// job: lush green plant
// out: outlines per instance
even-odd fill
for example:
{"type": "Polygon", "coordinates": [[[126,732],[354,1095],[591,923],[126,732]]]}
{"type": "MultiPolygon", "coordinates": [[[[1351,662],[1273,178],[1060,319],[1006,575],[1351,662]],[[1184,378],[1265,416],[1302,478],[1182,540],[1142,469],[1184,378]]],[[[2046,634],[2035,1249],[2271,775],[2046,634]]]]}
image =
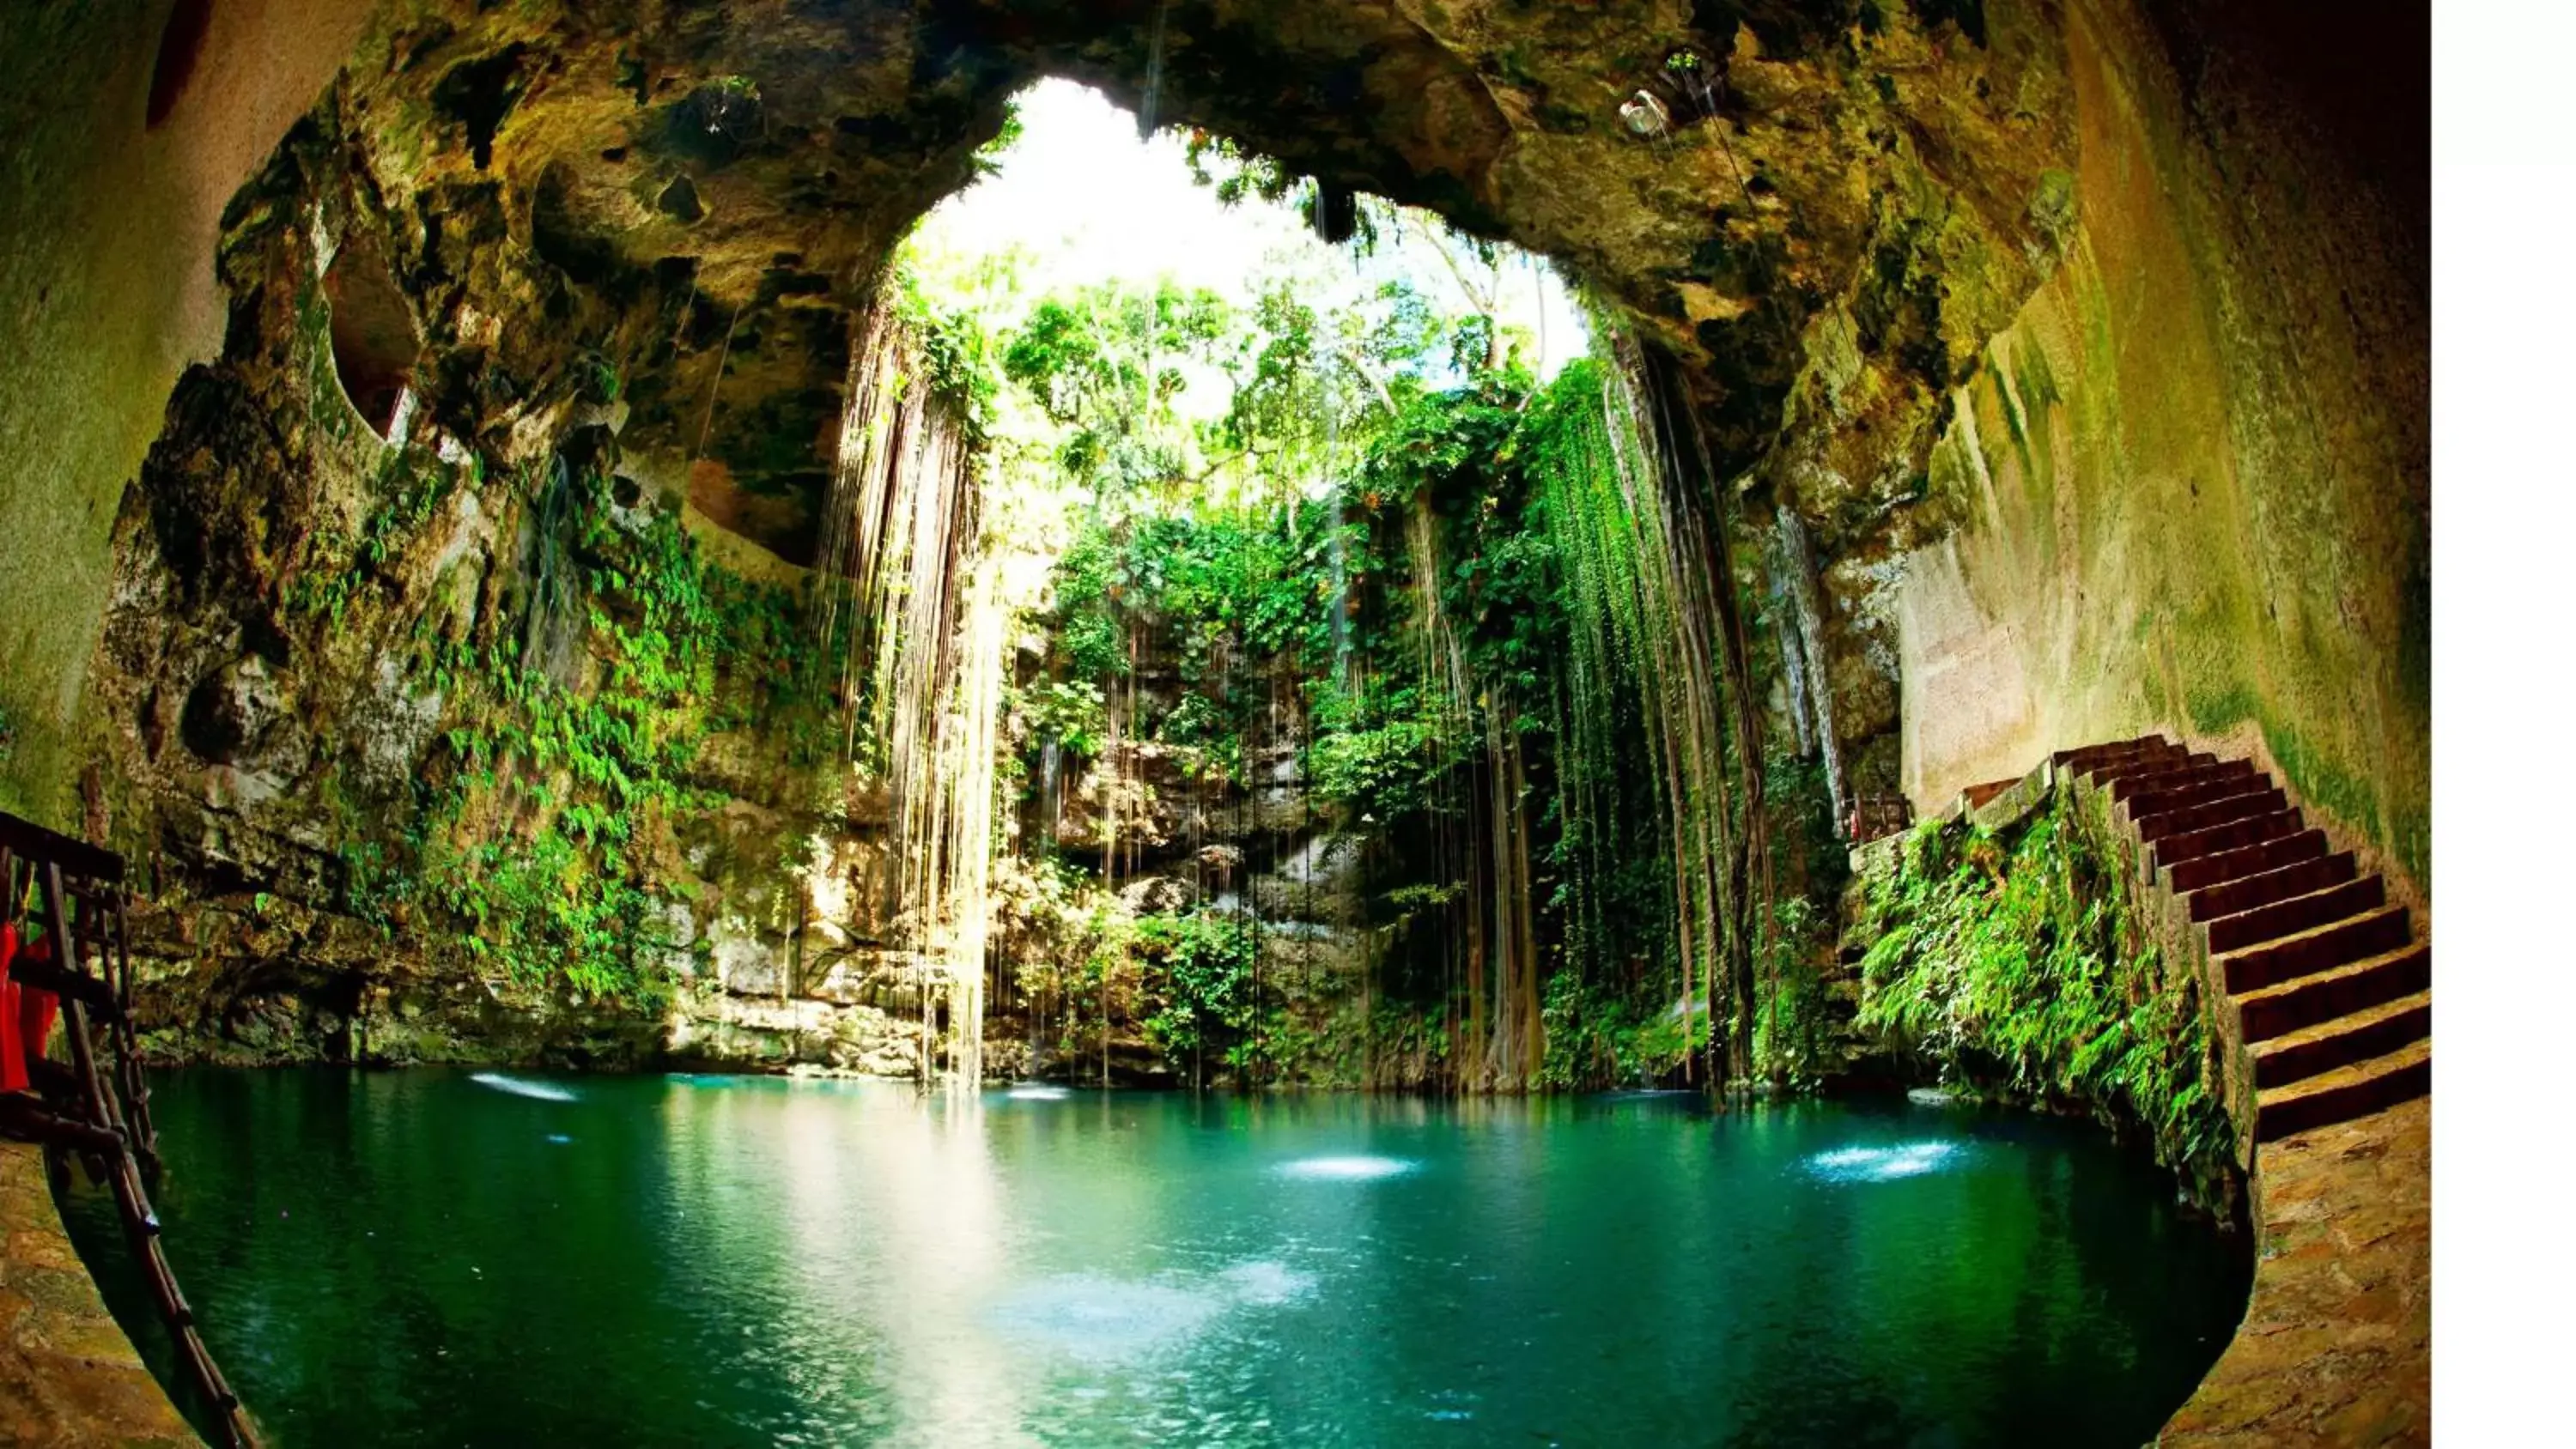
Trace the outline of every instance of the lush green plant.
{"type": "MultiPolygon", "coordinates": [[[[1035,737],[1089,745],[1091,699],[1126,705],[1129,737],[1180,751],[1201,780],[1242,789],[1254,738],[1271,740],[1283,680],[1299,704],[1299,773],[1312,806],[1394,848],[1370,867],[1371,921],[1394,928],[1384,979],[1388,1038],[1369,1048],[1424,1062],[1439,1060],[1423,1022],[1452,1020],[1447,955],[1490,903],[1470,879],[1498,769],[1514,771],[1528,854],[1504,889],[1529,892],[1550,982],[1540,1018],[1565,1041],[1538,1070],[1543,1081],[1592,1086],[1677,1070],[1685,1045],[1661,759],[1650,749],[1635,642],[1656,625],[1631,609],[1623,653],[1576,689],[1565,644],[1581,592],[1604,587],[1568,550],[1639,550],[1635,532],[1581,534],[1559,476],[1584,474],[1586,507],[1626,506],[1602,432],[1603,375],[1579,366],[1545,389],[1512,366],[1434,391],[1423,352],[1446,345],[1455,328],[1398,310],[1373,344],[1345,344],[1313,313],[1282,297],[1265,302],[1230,413],[1214,435],[1269,468],[1300,455],[1294,419],[1312,416],[1322,371],[1353,377],[1382,365],[1394,382],[1339,440],[1358,461],[1341,487],[1320,497],[1281,487],[1228,505],[1164,506],[1086,520],[1054,571],[1048,680],[1020,696],[1035,737]],[[1180,695],[1138,708],[1133,659],[1175,667],[1180,695]],[[1575,699],[1597,715],[1579,738],[1566,732],[1575,699]]],[[[1071,316],[1046,323],[1049,348],[1078,335],[1071,316]]],[[[1708,1032],[1704,1004],[1689,1019],[1708,1032]]]]}
{"type": "Polygon", "coordinates": [[[1658,1002],[1606,985],[1587,983],[1577,971],[1559,970],[1548,981],[1542,1011],[1547,1030],[1539,1084],[1554,1090],[1586,1090],[1618,1085],[1648,1085],[1676,1079],[1689,1052],[1705,1047],[1712,1025],[1704,1011],[1686,1015],[1677,1002],[1658,1002]]]}
{"type": "Polygon", "coordinates": [[[451,464],[423,448],[389,449],[373,483],[376,501],[355,538],[327,525],[307,550],[301,567],[286,583],[285,599],[290,610],[327,619],[334,628],[342,626],[351,603],[362,591],[388,583],[423,526],[460,486],[470,490],[481,485],[480,455],[470,455],[462,464],[451,464]]]}
{"type": "Polygon", "coordinates": [[[1100,687],[1086,680],[1039,680],[1018,695],[1017,708],[1043,738],[1053,739],[1073,755],[1096,756],[1101,752],[1107,729],[1105,702],[1100,687]]]}
{"type": "MultiPolygon", "coordinates": [[[[516,483],[530,498],[525,527],[561,530],[559,553],[580,579],[559,597],[582,600],[583,675],[562,681],[524,654],[524,636],[512,631],[485,645],[436,633],[425,615],[418,643],[426,686],[453,702],[441,753],[414,787],[414,814],[393,849],[345,803],[339,881],[344,907],[387,932],[418,907],[458,924],[463,949],[528,985],[562,984],[584,997],[650,1004],[667,989],[666,964],[679,945],[668,925],[668,905],[685,893],[655,865],[657,842],[682,817],[711,809],[718,798],[689,781],[708,735],[758,722],[777,737],[793,764],[816,763],[837,742],[823,659],[792,591],[743,579],[706,562],[673,515],[658,513],[638,527],[613,509],[606,476],[558,462],[516,483]],[[561,488],[570,505],[559,516],[532,506],[541,490],[561,488]]],[[[390,559],[408,533],[407,510],[380,531],[390,559]]]]}
{"type": "Polygon", "coordinates": [[[1144,1031],[1177,1073],[1187,1080],[1204,1083],[1209,1060],[1220,1062],[1239,1076],[1251,1068],[1260,1039],[1252,986],[1259,950],[1258,926],[1251,921],[1202,911],[1183,915],[1155,914],[1137,920],[1133,942],[1144,963],[1147,998],[1159,1004],[1143,1021],[1144,1031]]]}
{"type": "Polygon", "coordinates": [[[909,272],[898,269],[891,276],[896,290],[895,311],[918,347],[934,395],[959,420],[967,446],[982,449],[989,441],[1001,380],[1001,360],[994,356],[991,338],[971,312],[942,309],[927,298],[909,272]]]}
{"type": "Polygon", "coordinates": [[[2084,1103],[2113,1123],[2138,1123],[2151,1135],[2159,1157],[2205,1185],[2217,1181],[2232,1149],[2232,1135],[2191,972],[2168,967],[2137,918],[2128,875],[2097,846],[2063,792],[2044,814],[2000,839],[1958,821],[1926,820],[1904,839],[1897,867],[1868,883],[1869,925],[1877,937],[1862,965],[1866,988],[1858,1020],[1863,1029],[1887,1033],[1958,1079],[2031,1099],[2084,1103]]]}
{"type": "Polygon", "coordinates": [[[1207,356],[1232,326],[1231,310],[1216,294],[1166,284],[1151,294],[1106,286],[1039,303],[1001,352],[1000,371],[1023,388],[1064,434],[1056,449],[1056,465],[1106,502],[1178,480],[1190,471],[1190,438],[1173,413],[1173,403],[1187,385],[1186,358],[1207,356]]]}

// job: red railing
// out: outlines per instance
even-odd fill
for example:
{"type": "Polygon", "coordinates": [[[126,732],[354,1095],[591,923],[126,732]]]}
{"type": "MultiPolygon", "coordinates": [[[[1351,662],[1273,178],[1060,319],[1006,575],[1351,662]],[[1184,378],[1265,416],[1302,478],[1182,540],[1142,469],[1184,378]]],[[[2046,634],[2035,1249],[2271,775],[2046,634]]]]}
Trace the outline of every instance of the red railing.
{"type": "Polygon", "coordinates": [[[182,1374],[213,1413],[218,1445],[256,1446],[255,1431],[203,1342],[161,1246],[162,1225],[147,1195],[146,1180],[159,1176],[156,1143],[131,1015],[133,972],[127,937],[124,861],[111,853],[0,812],[0,1016],[0,1134],[43,1145],[57,1180],[73,1160],[111,1189],[128,1241],[175,1343],[182,1374]],[[59,1034],[67,1061],[51,1056],[47,1043],[59,1034]]]}

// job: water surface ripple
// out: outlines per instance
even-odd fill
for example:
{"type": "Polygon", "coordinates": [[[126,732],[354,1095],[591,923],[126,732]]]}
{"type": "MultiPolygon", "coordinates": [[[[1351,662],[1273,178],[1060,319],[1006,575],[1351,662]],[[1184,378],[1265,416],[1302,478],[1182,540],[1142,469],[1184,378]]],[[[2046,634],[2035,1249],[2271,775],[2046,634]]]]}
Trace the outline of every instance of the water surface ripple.
{"type": "MultiPolygon", "coordinates": [[[[1002,1089],[960,1101],[895,1085],[698,1077],[309,1071],[163,1073],[154,1098],[170,1162],[162,1203],[170,1252],[219,1359],[280,1446],[1229,1445],[2134,1445],[2149,1437],[2215,1357],[2242,1308],[2250,1270],[2233,1245],[2175,1211],[2170,1184],[2083,1125],[1920,1104],[1774,1106],[1712,1117],[1693,1097],[1637,1094],[1532,1103],[1341,1097],[1243,1099],[1002,1089]]],[[[78,1188],[66,1204],[78,1239],[146,1348],[161,1344],[102,1195],[78,1188]]]]}

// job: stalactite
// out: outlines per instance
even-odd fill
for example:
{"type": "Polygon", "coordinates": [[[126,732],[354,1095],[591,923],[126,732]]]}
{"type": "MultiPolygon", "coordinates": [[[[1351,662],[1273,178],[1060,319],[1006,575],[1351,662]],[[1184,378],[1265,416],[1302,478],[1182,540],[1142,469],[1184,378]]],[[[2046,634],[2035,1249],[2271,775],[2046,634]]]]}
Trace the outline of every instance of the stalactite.
{"type": "MultiPolygon", "coordinates": [[[[1774,576],[1793,625],[1779,640],[1783,662],[1796,690],[1803,686],[1795,717],[1803,721],[1812,716],[1815,748],[1821,755],[1833,818],[1839,824],[1845,817],[1845,787],[1824,638],[1813,550],[1802,522],[1794,510],[1783,503],[1776,511],[1774,576]]],[[[1802,737],[1801,754],[1808,752],[1808,742],[1802,737]]]]}
{"type": "Polygon", "coordinates": [[[1749,642],[1728,547],[1732,517],[1731,497],[1719,478],[1678,364],[1661,350],[1626,342],[1620,351],[1630,400],[1623,410],[1636,472],[1650,475],[1655,505],[1638,512],[1660,517],[1672,597],[1683,695],[1668,718],[1684,722],[1678,759],[1667,775],[1682,780],[1684,795],[1703,801],[1682,833],[1676,853],[1692,857],[1692,869],[1676,868],[1681,887],[1705,913],[1707,954],[1701,958],[1712,1018],[1716,1018],[1720,985],[1726,990],[1728,1076],[1750,1068],[1757,900],[1767,901],[1767,853],[1762,830],[1763,782],[1759,707],[1750,690],[1749,642]],[[1728,790],[1724,767],[1731,745],[1736,767],[1733,792],[1728,790]]]}
{"type": "Polygon", "coordinates": [[[922,1067],[969,1083],[980,1079],[1000,678],[1006,621],[997,576],[982,547],[974,457],[955,406],[938,394],[919,347],[881,290],[857,327],[835,473],[824,511],[813,616],[820,637],[843,648],[844,749],[886,789],[891,829],[874,899],[913,964],[923,1035],[922,1067]],[[946,1030],[933,1032],[943,1005],[946,1030]]]}
{"type": "MultiPolygon", "coordinates": [[[[1563,827],[1577,845],[1568,857],[1569,939],[1597,956],[1619,940],[1599,898],[1620,863],[1658,837],[1669,861],[1670,929],[1685,1041],[1698,1042],[1700,1023],[1724,1021],[1718,994],[1737,990],[1742,891],[1727,765],[1726,620],[1712,576],[1704,510],[1694,503],[1671,439],[1678,434],[1633,343],[1623,343],[1622,367],[1605,372],[1598,406],[1566,419],[1562,451],[1538,469],[1544,515],[1567,576],[1564,590],[1571,626],[1559,715],[1556,773],[1563,827]],[[1622,736],[1628,709],[1643,732],[1653,819],[1640,837],[1621,821],[1620,760],[1635,757],[1636,741],[1622,736]]],[[[1698,1076],[1688,1055],[1684,1074],[1698,1076]]]]}
{"type": "Polygon", "coordinates": [[[1733,495],[1720,476],[1679,364],[1658,348],[1644,351],[1647,383],[1654,398],[1662,440],[1660,454],[1676,506],[1695,519],[1702,566],[1715,604],[1721,679],[1731,708],[1743,824],[1727,866],[1732,908],[1727,948],[1731,1017],[1729,1052],[1734,1073],[1750,1070],[1755,989],[1753,960],[1757,931],[1757,904],[1768,902],[1768,856],[1764,825],[1764,778],[1759,705],[1751,689],[1750,645],[1732,562],[1733,495]]]}
{"type": "MultiPolygon", "coordinates": [[[[1441,815],[1457,822],[1463,839],[1447,845],[1441,876],[1466,888],[1451,917],[1463,929],[1460,1033],[1451,1053],[1463,1088],[1518,1091],[1529,1084],[1544,1049],[1539,1001],[1541,967],[1531,898],[1534,890],[1524,796],[1525,771],[1512,701],[1498,685],[1483,689],[1482,755],[1470,783],[1448,778],[1441,815]]],[[[1475,726],[1472,708],[1480,693],[1456,630],[1446,614],[1439,583],[1448,573],[1427,494],[1417,493],[1407,517],[1407,540],[1414,591],[1417,667],[1422,684],[1439,703],[1441,737],[1463,740],[1475,726]]]]}

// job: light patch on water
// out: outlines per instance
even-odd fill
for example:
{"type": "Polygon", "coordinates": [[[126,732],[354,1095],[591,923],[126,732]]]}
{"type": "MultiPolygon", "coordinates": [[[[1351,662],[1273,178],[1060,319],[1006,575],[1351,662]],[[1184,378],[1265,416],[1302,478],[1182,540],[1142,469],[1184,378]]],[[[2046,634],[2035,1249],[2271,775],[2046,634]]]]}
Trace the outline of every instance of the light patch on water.
{"type": "Polygon", "coordinates": [[[472,1081],[492,1089],[531,1099],[555,1102],[571,1102],[577,1100],[575,1093],[568,1089],[543,1082],[537,1082],[493,1072],[478,1072],[471,1075],[472,1081]]]}
{"type": "Polygon", "coordinates": [[[1918,1087],[1907,1090],[1908,1101],[1918,1105],[1935,1106],[1949,1105],[1957,1100],[1954,1094],[1944,1089],[1932,1087],[1918,1087]]]}
{"type": "Polygon", "coordinates": [[[1237,1263],[1224,1270],[1219,1277],[1238,1303],[1256,1306],[1270,1306],[1289,1302],[1307,1296],[1316,1286],[1315,1276],[1291,1268],[1278,1261],[1264,1259],[1237,1263]]]}
{"type": "Polygon", "coordinates": [[[1420,1165],[1415,1161],[1376,1155],[1355,1154],[1308,1157],[1283,1164],[1276,1169],[1280,1175],[1303,1180],[1346,1181],[1371,1181],[1400,1176],[1414,1171],[1420,1165]]]}
{"type": "Polygon", "coordinates": [[[567,1134],[554,1133],[547,1135],[546,1140],[550,1143],[559,1145],[570,1144],[574,1139],[567,1134]]]}
{"type": "Polygon", "coordinates": [[[1925,1141],[1878,1147],[1850,1147],[1821,1152],[1807,1159],[1810,1172],[1829,1181],[1887,1181],[1930,1173],[1950,1165],[1962,1154],[1958,1143],[1925,1141]]]}
{"type": "Polygon", "coordinates": [[[995,1307],[992,1320],[1005,1334],[1036,1346],[1095,1363],[1137,1359],[1187,1342],[1197,1330],[1227,1305],[1219,1294],[1160,1283],[1126,1281],[1087,1274],[1063,1274],[1024,1286],[995,1307]]]}
{"type": "Polygon", "coordinates": [[[1058,1101],[1069,1100],[1073,1094],[1068,1088],[1052,1085],[1032,1084],[1011,1087],[1005,1095],[1009,1100],[1026,1101],[1058,1101]]]}
{"type": "Polygon", "coordinates": [[[1472,1422],[1475,1417],[1475,1406],[1480,1396],[1470,1391],[1443,1390],[1434,1392],[1429,1396],[1434,1405],[1424,1411],[1423,1417],[1431,1422],[1456,1424],[1472,1422]]]}
{"type": "Polygon", "coordinates": [[[1276,1260],[1260,1259],[1235,1263],[1208,1278],[1137,1281],[1080,1273],[1055,1275],[1021,1287],[994,1307],[989,1318],[1003,1334],[1035,1347],[1095,1364],[1138,1362],[1192,1341],[1216,1318],[1232,1310],[1275,1307],[1307,1297],[1316,1289],[1317,1278],[1276,1260]]]}

